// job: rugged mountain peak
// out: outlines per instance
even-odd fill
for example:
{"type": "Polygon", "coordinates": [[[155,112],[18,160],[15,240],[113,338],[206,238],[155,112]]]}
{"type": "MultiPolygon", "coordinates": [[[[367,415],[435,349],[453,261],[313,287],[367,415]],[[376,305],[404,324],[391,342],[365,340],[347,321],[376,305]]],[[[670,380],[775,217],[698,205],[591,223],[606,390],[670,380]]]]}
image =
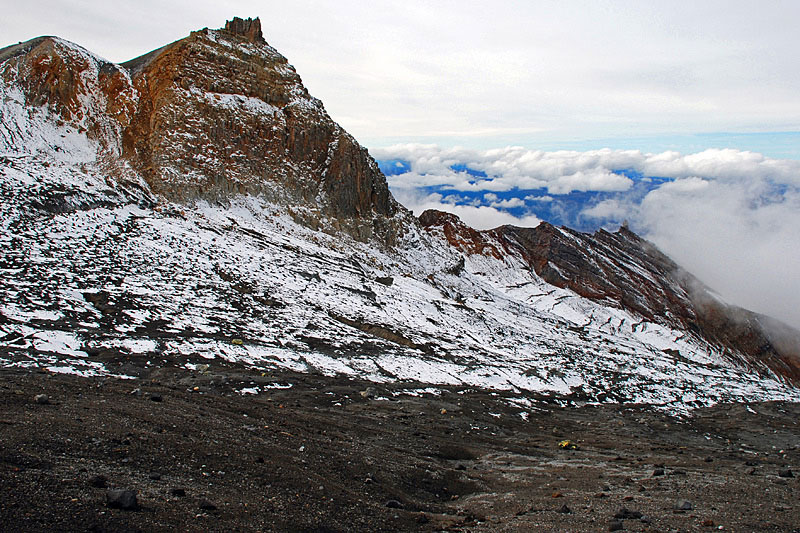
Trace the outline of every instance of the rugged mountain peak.
{"type": "Polygon", "coordinates": [[[232,20],[226,22],[224,30],[233,34],[246,37],[251,42],[256,43],[267,44],[263,37],[260,20],[257,16],[255,19],[250,18],[244,19],[235,16],[232,20]]]}
{"type": "MultiPolygon", "coordinates": [[[[113,177],[131,171],[142,178],[153,192],[171,201],[188,202],[196,200],[225,201],[238,194],[254,194],[288,207],[296,218],[312,228],[333,231],[343,230],[361,241],[374,237],[390,245],[411,218],[391,196],[386,180],[365,148],[330,118],[320,101],[309,95],[293,66],[262,38],[260,19],[232,19],[220,30],[199,30],[185,38],[120,65],[109,63],[64,40],[44,37],[1,50],[0,72],[7,92],[18,99],[14,121],[3,115],[4,138],[14,145],[37,143],[17,142],[32,131],[45,131],[47,127],[31,127],[28,109],[46,110],[39,123],[64,124],[100,143],[93,158],[106,160],[113,177]],[[391,220],[400,212],[402,220],[391,220]]],[[[39,143],[44,149],[53,151],[53,143],[39,143]]]]}
{"type": "Polygon", "coordinates": [[[424,212],[420,225],[390,196],[386,181],[369,155],[327,115],[321,102],[310,96],[288,61],[259,37],[260,23],[234,20],[223,30],[202,30],[119,66],[61,39],[45,37],[0,50],[0,263],[6,274],[0,278],[0,367],[35,364],[56,371],[142,376],[151,369],[131,368],[131,361],[184,366],[215,357],[239,365],[346,373],[377,381],[398,380],[552,393],[582,401],[634,401],[679,406],[744,398],[797,398],[797,390],[777,381],[800,378],[790,330],[781,350],[767,336],[761,317],[724,305],[647,243],[628,231],[587,235],[549,225],[476,231],[451,214],[424,212]]]}
{"type": "Polygon", "coordinates": [[[291,64],[260,37],[260,20],[233,19],[224,30],[203,30],[164,48],[123,64],[132,72],[133,85],[142,98],[135,119],[123,134],[123,154],[139,169],[153,189],[173,200],[184,201],[199,198],[218,200],[240,193],[257,194],[293,208],[298,218],[315,228],[342,228],[363,241],[377,231],[383,240],[392,240],[386,221],[399,210],[376,163],[358,143],[329,117],[320,101],[310,96],[291,64]]]}

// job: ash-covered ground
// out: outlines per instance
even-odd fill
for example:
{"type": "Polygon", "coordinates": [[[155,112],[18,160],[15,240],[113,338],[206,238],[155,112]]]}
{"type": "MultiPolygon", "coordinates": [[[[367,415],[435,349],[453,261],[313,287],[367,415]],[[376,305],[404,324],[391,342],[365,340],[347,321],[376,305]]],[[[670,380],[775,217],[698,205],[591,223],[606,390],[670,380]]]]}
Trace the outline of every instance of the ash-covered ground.
{"type": "Polygon", "coordinates": [[[533,397],[527,406],[503,392],[426,385],[376,384],[352,378],[281,372],[264,373],[215,360],[210,367],[152,369],[135,381],[104,377],[84,378],[38,370],[5,369],[0,382],[0,530],[9,531],[607,531],[622,527],[626,531],[799,531],[800,404],[781,402],[721,405],[695,410],[683,419],[636,405],[574,405],[554,397],[533,397]],[[116,488],[136,492],[134,509],[118,508],[133,503],[122,498],[114,508],[108,504],[116,488]],[[579,449],[561,449],[558,443],[568,439],[579,449]]]}

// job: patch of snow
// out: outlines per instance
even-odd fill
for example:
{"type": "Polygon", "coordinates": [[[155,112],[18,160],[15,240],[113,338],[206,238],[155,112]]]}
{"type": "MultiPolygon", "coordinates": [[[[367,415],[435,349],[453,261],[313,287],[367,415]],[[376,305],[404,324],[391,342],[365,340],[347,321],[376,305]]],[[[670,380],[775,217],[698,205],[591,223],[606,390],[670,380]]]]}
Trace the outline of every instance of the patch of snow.
{"type": "Polygon", "coordinates": [[[50,352],[62,355],[69,356],[88,357],[87,353],[79,349],[83,346],[83,341],[72,333],[56,330],[38,331],[33,336],[33,345],[35,349],[41,352],[50,352]]]}

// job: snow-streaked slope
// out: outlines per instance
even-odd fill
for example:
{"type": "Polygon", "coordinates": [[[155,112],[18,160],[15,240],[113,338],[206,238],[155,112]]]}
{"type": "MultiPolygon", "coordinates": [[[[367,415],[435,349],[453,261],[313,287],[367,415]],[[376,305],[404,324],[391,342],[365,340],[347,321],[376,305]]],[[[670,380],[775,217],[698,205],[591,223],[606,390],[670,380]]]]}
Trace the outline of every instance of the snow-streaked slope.
{"type": "Polygon", "coordinates": [[[459,268],[460,256],[435,237],[411,225],[394,251],[309,229],[294,222],[287,209],[251,196],[240,196],[223,205],[152,203],[146,192],[126,191],[106,181],[98,164],[74,165],[66,161],[31,154],[7,153],[0,156],[0,189],[3,194],[0,242],[0,365],[41,367],[60,372],[125,375],[126,360],[152,366],[171,364],[181,366],[222,359],[264,369],[279,368],[356,375],[376,381],[401,380],[527,391],[550,391],[584,401],[633,401],[678,408],[728,400],[800,399],[796,389],[737,367],[700,340],[544,283],[518,259],[473,255],[459,268]]]}
{"type": "Polygon", "coordinates": [[[603,300],[591,300],[544,282],[521,256],[510,253],[462,255],[438,232],[425,230],[391,198],[373,160],[327,116],[318,101],[308,96],[288,63],[272,49],[228,33],[203,31],[123,66],[110,64],[61,39],[45,38],[2,50],[0,75],[0,366],[41,368],[84,375],[137,376],[143,367],[212,365],[222,360],[265,370],[277,368],[359,376],[372,380],[513,390],[522,397],[535,392],[582,401],[644,402],[676,410],[727,400],[800,399],[800,392],[766,370],[761,375],[688,332],[650,321],[603,300]],[[256,79],[251,88],[236,85],[255,71],[292,82],[271,84],[256,79]],[[193,178],[213,182],[210,194],[183,195],[193,178]],[[244,127],[234,151],[220,121],[244,127]],[[186,88],[174,84],[173,67],[185,73],[186,88]],[[231,187],[232,174],[259,186],[231,187]],[[185,130],[185,140],[174,144],[178,126],[185,130]],[[235,64],[240,77],[225,74],[235,64]],[[156,111],[141,102],[161,102],[156,111]],[[176,166],[181,153],[190,164],[176,166]],[[125,136],[134,149],[123,150],[125,136]]]}

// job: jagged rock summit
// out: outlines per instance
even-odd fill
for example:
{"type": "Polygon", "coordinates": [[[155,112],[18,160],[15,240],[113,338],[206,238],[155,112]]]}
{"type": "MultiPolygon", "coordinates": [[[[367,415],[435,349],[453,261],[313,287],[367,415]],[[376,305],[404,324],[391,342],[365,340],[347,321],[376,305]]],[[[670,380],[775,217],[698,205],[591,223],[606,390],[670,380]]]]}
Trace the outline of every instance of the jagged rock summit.
{"type": "Polygon", "coordinates": [[[250,18],[242,19],[238,17],[235,17],[231,20],[226,22],[224,29],[230,33],[246,37],[250,42],[262,44],[267,44],[262,34],[260,18],[256,17],[255,19],[250,18]]]}
{"type": "Polygon", "coordinates": [[[730,310],[650,245],[626,230],[585,235],[544,224],[535,229],[506,227],[479,233],[447,213],[425,212],[419,221],[394,200],[379,169],[367,152],[328,116],[321,102],[308,94],[293,66],[264,40],[259,19],[232,19],[221,30],[204,29],[123,64],[114,64],[58,37],[41,37],[0,50],[0,341],[0,367],[25,367],[85,375],[148,378],[167,365],[185,371],[222,365],[271,372],[283,369],[349,376],[419,388],[436,387],[505,389],[518,407],[530,408],[534,401],[645,403],[678,412],[716,402],[798,398],[796,357],[766,337],[763,317],[741,313],[745,321],[732,322],[730,310]]]}

